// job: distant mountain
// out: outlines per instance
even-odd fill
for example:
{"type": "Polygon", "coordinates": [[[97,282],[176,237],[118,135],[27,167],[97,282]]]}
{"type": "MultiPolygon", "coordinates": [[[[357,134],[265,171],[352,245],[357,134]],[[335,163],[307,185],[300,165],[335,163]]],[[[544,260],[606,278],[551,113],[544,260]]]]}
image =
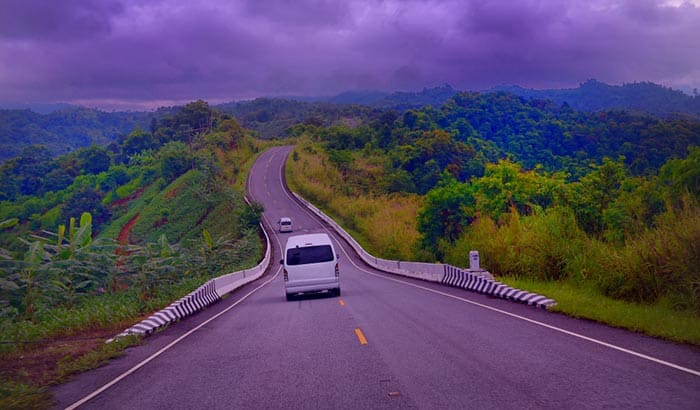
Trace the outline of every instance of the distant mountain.
{"type": "Polygon", "coordinates": [[[0,103],[0,110],[30,110],[40,114],[48,114],[60,110],[64,110],[72,108],[78,108],[78,106],[65,103],[0,103]]]}
{"type": "Polygon", "coordinates": [[[347,91],[334,96],[306,97],[284,97],[284,99],[306,102],[323,102],[335,104],[355,104],[368,106],[374,108],[402,110],[419,108],[428,105],[436,107],[440,106],[459,91],[446,84],[440,87],[426,88],[419,92],[397,92],[389,93],[378,91],[365,90],[347,91]]]}
{"type": "Polygon", "coordinates": [[[297,124],[304,123],[320,126],[327,126],[339,124],[356,124],[364,121],[369,115],[372,108],[358,104],[342,104],[319,101],[312,102],[278,98],[259,98],[251,101],[232,102],[216,105],[216,109],[234,116],[242,126],[258,132],[259,137],[265,139],[286,137],[286,130],[297,124]]]}
{"type": "Polygon", "coordinates": [[[550,89],[544,90],[528,89],[513,85],[495,87],[485,92],[506,92],[530,99],[536,99],[551,100],[559,104],[567,104],[573,109],[590,112],[614,109],[642,112],[662,117],[681,115],[689,115],[696,118],[700,118],[700,97],[687,95],[683,92],[648,82],[631,83],[618,86],[610,85],[594,80],[588,80],[577,88],[567,89],[550,89]]]}
{"type": "Polygon", "coordinates": [[[15,109],[11,110],[0,109],[0,162],[19,155],[25,147],[34,144],[41,144],[47,146],[51,151],[53,155],[61,155],[79,148],[94,144],[107,145],[121,135],[129,134],[137,125],[147,130],[152,113],[142,112],[126,112],[108,113],[97,110],[79,107],[70,107],[53,111],[47,114],[41,114],[27,109],[19,110],[15,109]]]}
{"type": "MultiPolygon", "coordinates": [[[[259,98],[254,100],[225,103],[212,108],[234,115],[244,127],[255,130],[261,138],[284,137],[290,127],[302,123],[323,126],[342,124],[353,126],[367,121],[375,110],[392,110],[403,111],[427,106],[440,107],[459,92],[448,84],[415,92],[348,91],[334,96],[316,97],[259,98]]],[[[0,109],[0,162],[19,155],[24,147],[34,144],[45,144],[56,156],[92,144],[107,145],[119,136],[128,134],[137,126],[149,130],[151,118],[161,118],[176,111],[179,107],[165,107],[152,112],[107,112],[75,106],[48,104],[32,104],[31,109],[0,109]]],[[[590,112],[613,109],[642,112],[661,117],[686,116],[700,120],[700,97],[687,95],[682,92],[647,82],[613,86],[590,79],[577,88],[541,90],[528,89],[517,86],[499,86],[483,93],[505,92],[528,99],[549,100],[559,105],[567,104],[575,110],[590,112]]]]}

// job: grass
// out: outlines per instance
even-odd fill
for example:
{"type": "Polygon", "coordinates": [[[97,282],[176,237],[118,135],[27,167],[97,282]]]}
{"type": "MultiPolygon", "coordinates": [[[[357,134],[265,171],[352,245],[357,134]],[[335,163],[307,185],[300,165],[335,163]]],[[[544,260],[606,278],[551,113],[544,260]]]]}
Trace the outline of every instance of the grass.
{"type": "MultiPolygon", "coordinates": [[[[15,373],[10,379],[7,370],[3,364],[3,373],[0,382],[0,409],[46,409],[52,406],[52,398],[47,386],[64,382],[77,373],[104,365],[111,359],[123,355],[124,349],[141,343],[141,337],[134,335],[120,339],[108,344],[104,344],[104,338],[96,337],[88,343],[81,341],[71,344],[69,340],[59,339],[43,344],[41,353],[23,352],[17,352],[2,359],[20,364],[14,369],[15,373]]],[[[96,329],[97,332],[104,333],[104,329],[96,329]]]]}
{"type": "Polygon", "coordinates": [[[574,317],[587,319],[636,332],[640,332],[652,336],[687,344],[700,345],[700,318],[688,311],[680,311],[672,308],[666,300],[662,300],[653,305],[645,305],[614,299],[607,297],[592,287],[565,281],[548,281],[510,277],[499,277],[498,280],[516,288],[523,289],[545,295],[556,300],[558,304],[550,310],[574,317]]]}
{"type": "MultiPolygon", "coordinates": [[[[476,249],[482,253],[482,265],[514,287],[539,293],[556,300],[559,305],[553,310],[575,317],[583,318],[678,342],[700,345],[700,317],[693,309],[693,297],[680,291],[688,288],[687,283],[697,279],[697,263],[686,266],[673,265],[674,255],[689,254],[684,260],[697,260],[700,240],[699,207],[688,206],[681,214],[672,214],[657,223],[657,231],[650,231],[631,241],[625,250],[610,249],[610,244],[588,238],[577,227],[572,215],[561,209],[552,209],[544,213],[529,217],[512,216],[502,226],[484,217],[455,243],[444,248],[446,262],[458,266],[469,266],[469,250],[476,249]],[[647,283],[647,296],[621,292],[641,279],[647,283]],[[668,281],[678,287],[678,291],[663,293],[668,281]],[[664,279],[648,269],[654,265],[654,271],[667,272],[664,279]]],[[[370,169],[363,171],[350,170],[347,177],[334,166],[320,146],[302,138],[287,163],[288,186],[324,211],[342,226],[371,254],[388,259],[418,260],[418,235],[415,216],[422,203],[421,198],[402,195],[369,195],[347,183],[363,172],[370,173],[373,166],[363,153],[358,152],[349,166],[370,169]]]]}
{"type": "MultiPolygon", "coordinates": [[[[359,188],[348,187],[347,179],[352,177],[345,176],[332,166],[325,153],[317,146],[307,141],[301,141],[295,149],[296,155],[292,154],[287,163],[286,175],[289,187],[311,201],[337,221],[370,253],[390,259],[412,260],[418,238],[418,233],[415,227],[416,216],[422,202],[418,195],[401,194],[376,195],[359,188]]],[[[360,163],[369,161],[357,158],[360,163]]],[[[354,170],[347,173],[352,175],[354,170]]]]}
{"type": "Polygon", "coordinates": [[[52,397],[46,387],[38,387],[28,384],[11,381],[0,381],[0,408],[7,410],[37,410],[50,408],[52,404],[52,397]]]}
{"type": "Polygon", "coordinates": [[[123,356],[125,348],[141,344],[143,339],[137,335],[131,335],[114,340],[110,343],[103,343],[96,349],[91,351],[84,355],[77,357],[66,356],[58,362],[57,367],[58,377],[51,383],[58,383],[66,381],[69,377],[75,374],[99,367],[107,363],[110,359],[123,356]]]}

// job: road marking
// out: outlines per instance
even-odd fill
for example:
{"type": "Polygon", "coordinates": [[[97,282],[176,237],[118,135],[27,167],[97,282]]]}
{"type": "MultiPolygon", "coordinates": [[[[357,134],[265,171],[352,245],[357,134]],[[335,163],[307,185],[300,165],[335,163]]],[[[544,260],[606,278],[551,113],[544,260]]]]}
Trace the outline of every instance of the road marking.
{"type": "Polygon", "coordinates": [[[366,345],[368,342],[360,328],[356,328],[355,331],[355,333],[361,345],[366,345]]]}
{"type": "Polygon", "coordinates": [[[590,337],[541,322],[522,316],[496,308],[454,295],[397,279],[388,277],[368,271],[356,265],[342,247],[341,248],[350,261],[358,270],[374,276],[406,285],[451,298],[518,319],[558,332],[600,345],[615,350],[662,365],[669,367],[700,377],[700,371],[698,371],[669,362],[628,349],[590,337]]]}
{"type": "Polygon", "coordinates": [[[340,306],[345,306],[345,302],[341,299],[340,298],[338,302],[340,306]]]}
{"type": "Polygon", "coordinates": [[[89,401],[130,375],[156,358],[198,330],[224,314],[244,301],[251,295],[277,278],[281,268],[281,266],[272,277],[245,295],[239,300],[230,306],[186,333],[141,362],[119,376],[113,380],[77,402],[66,408],[66,410],[71,410],[75,409],[89,401]]]}
{"type": "MultiPolygon", "coordinates": [[[[700,377],[700,371],[695,370],[688,368],[647,355],[590,337],[518,315],[496,308],[454,295],[415,284],[368,271],[356,264],[349,255],[343,246],[340,246],[345,240],[338,240],[330,229],[323,229],[335,239],[343,253],[352,265],[360,271],[376,277],[410,286],[454,299],[521,320],[558,332],[615,350],[646,360],[665,366],[669,367],[700,377]]],[[[320,218],[304,206],[297,204],[299,209],[316,220],[320,218]]],[[[289,192],[285,189],[280,178],[280,184],[283,188],[285,195],[289,198],[291,202],[296,203],[289,192]]]]}

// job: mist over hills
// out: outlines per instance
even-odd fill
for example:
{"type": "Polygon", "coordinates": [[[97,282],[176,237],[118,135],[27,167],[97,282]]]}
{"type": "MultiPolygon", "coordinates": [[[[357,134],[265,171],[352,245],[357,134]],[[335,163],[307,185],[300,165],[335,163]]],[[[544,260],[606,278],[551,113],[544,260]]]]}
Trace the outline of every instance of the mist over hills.
{"type": "Polygon", "coordinates": [[[594,80],[588,80],[576,88],[566,89],[554,89],[544,90],[528,89],[515,85],[497,86],[485,92],[504,92],[514,94],[529,99],[535,99],[550,100],[558,104],[568,104],[571,108],[581,111],[591,112],[614,109],[640,112],[656,116],[667,117],[675,115],[689,115],[700,119],[700,98],[697,94],[692,96],[679,91],[649,82],[642,82],[625,84],[618,86],[608,84],[594,80]]]}
{"type": "MultiPolygon", "coordinates": [[[[590,112],[609,110],[619,110],[634,111],[655,116],[689,115],[700,119],[700,96],[687,94],[677,90],[649,82],[638,82],[620,85],[611,85],[592,79],[575,88],[563,89],[530,89],[515,85],[501,85],[481,92],[486,93],[503,92],[513,94],[526,99],[550,100],[558,105],[567,104],[575,110],[590,112]]],[[[288,99],[310,102],[325,102],[339,104],[359,104],[377,108],[402,110],[418,108],[426,105],[439,106],[459,92],[448,84],[438,87],[426,88],[418,92],[399,92],[387,93],[375,91],[349,91],[334,96],[320,97],[288,97],[288,99]]]]}
{"type": "MultiPolygon", "coordinates": [[[[387,110],[404,111],[429,105],[437,108],[460,92],[448,84],[415,92],[348,91],[334,96],[262,98],[214,105],[215,109],[233,115],[245,127],[256,131],[261,138],[273,138],[284,135],[289,127],[302,122],[325,126],[341,123],[350,125],[366,120],[374,110],[387,110]]],[[[176,111],[179,107],[164,107],[155,111],[109,112],[64,104],[31,104],[22,109],[0,109],[0,162],[18,156],[25,147],[35,144],[46,145],[55,156],[92,144],[105,145],[137,128],[148,129],[151,119],[176,111]]],[[[680,116],[700,121],[700,97],[647,82],[619,85],[610,85],[590,79],[576,88],[539,90],[512,85],[495,87],[482,93],[509,93],[525,99],[549,100],[558,105],[567,105],[575,110],[590,112],[610,110],[624,110],[659,117],[680,116]]]]}

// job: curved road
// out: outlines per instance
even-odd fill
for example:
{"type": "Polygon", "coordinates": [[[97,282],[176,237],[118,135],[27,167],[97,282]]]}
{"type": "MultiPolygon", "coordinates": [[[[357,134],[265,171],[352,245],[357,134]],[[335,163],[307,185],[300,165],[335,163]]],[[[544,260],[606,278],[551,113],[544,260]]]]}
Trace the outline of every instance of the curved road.
{"type": "MultiPolygon", "coordinates": [[[[698,408],[700,404],[700,350],[500,300],[454,288],[383,274],[363,265],[331,231],[341,257],[341,297],[311,297],[287,303],[279,264],[275,263],[261,279],[238,290],[214,306],[146,339],[145,344],[128,350],[126,355],[53,390],[58,401],[56,408],[67,408],[103,385],[114,384],[79,408],[109,409],[276,408],[425,408],[628,408],[698,408]]],[[[249,187],[250,195],[265,206],[264,221],[272,229],[280,216],[291,216],[296,233],[325,231],[326,227],[289,197],[282,183],[283,165],[291,147],[279,147],[263,153],[253,167],[249,187]]],[[[270,230],[275,262],[280,260],[280,249],[289,235],[270,230]]]]}

